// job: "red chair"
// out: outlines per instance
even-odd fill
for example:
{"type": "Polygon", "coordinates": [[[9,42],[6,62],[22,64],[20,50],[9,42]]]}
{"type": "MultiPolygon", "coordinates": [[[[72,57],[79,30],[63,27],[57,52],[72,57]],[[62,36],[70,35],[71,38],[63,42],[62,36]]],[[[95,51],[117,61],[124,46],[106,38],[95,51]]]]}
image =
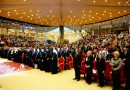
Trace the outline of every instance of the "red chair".
{"type": "Polygon", "coordinates": [[[104,63],[106,64],[106,67],[104,75],[106,81],[110,81],[112,79],[111,66],[109,62],[104,63]]]}
{"type": "Polygon", "coordinates": [[[63,71],[64,69],[64,59],[65,58],[62,57],[58,58],[58,66],[60,71],[63,71]]]}
{"type": "Polygon", "coordinates": [[[124,72],[124,62],[122,65],[120,77],[120,83],[123,84],[126,82],[126,76],[124,72]]]}
{"type": "Polygon", "coordinates": [[[98,77],[98,74],[96,70],[97,61],[95,61],[97,60],[93,61],[93,71],[92,75],[95,79],[96,78],[98,77]]]}
{"type": "Polygon", "coordinates": [[[70,55],[68,58],[69,65],[68,65],[70,69],[73,68],[73,57],[70,55]]]}
{"type": "Polygon", "coordinates": [[[86,58],[86,54],[84,53],[82,53],[82,61],[86,58]]]}
{"type": "Polygon", "coordinates": [[[85,60],[81,62],[80,74],[84,74],[84,79],[85,77],[85,73],[86,75],[85,71],[86,67],[85,66],[85,60]]]}
{"type": "Polygon", "coordinates": [[[66,64],[65,64],[68,69],[69,67],[69,57],[67,57],[66,60],[66,64]]]}

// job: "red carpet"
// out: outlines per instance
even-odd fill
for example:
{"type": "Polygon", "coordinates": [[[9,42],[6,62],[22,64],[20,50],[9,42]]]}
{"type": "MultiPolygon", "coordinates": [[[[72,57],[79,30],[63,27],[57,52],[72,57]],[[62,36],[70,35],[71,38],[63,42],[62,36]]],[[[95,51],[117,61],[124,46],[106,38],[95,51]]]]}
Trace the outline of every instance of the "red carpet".
{"type": "Polygon", "coordinates": [[[32,68],[26,65],[23,65],[19,63],[13,62],[0,62],[0,75],[9,74],[11,73],[24,71],[32,69],[32,68]]]}

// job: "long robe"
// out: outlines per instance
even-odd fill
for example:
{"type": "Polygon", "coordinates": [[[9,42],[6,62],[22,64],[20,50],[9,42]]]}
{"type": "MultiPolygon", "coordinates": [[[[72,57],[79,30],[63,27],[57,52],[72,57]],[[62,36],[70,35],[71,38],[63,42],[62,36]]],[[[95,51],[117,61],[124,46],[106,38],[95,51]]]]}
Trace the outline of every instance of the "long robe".
{"type": "Polygon", "coordinates": [[[52,74],[57,74],[58,72],[58,67],[57,62],[58,64],[58,58],[57,54],[54,53],[52,59],[52,74]]]}

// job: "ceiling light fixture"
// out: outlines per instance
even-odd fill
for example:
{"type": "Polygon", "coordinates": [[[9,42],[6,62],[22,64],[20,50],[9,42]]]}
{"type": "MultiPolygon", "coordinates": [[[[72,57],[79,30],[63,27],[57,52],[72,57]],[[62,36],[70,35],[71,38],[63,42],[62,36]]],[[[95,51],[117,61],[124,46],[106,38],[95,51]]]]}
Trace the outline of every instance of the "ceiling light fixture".
{"type": "Polygon", "coordinates": [[[121,3],[122,2],[118,2],[119,6],[121,3]]]}
{"type": "Polygon", "coordinates": [[[84,12],[84,10],[81,11],[84,12]]]}
{"type": "Polygon", "coordinates": [[[107,0],[104,1],[107,2],[107,0]]]}
{"type": "Polygon", "coordinates": [[[89,12],[91,12],[90,10],[89,12]]]}

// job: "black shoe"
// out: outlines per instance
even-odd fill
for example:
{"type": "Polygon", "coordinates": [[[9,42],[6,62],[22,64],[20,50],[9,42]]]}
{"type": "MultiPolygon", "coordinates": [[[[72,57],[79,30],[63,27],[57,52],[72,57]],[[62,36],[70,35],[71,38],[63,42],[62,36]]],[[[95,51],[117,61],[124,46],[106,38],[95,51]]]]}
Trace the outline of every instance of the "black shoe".
{"type": "Polygon", "coordinates": [[[73,78],[73,80],[76,80],[78,78],[73,78]]]}
{"type": "Polygon", "coordinates": [[[88,83],[89,86],[91,83],[88,83]]]}
{"type": "Polygon", "coordinates": [[[100,85],[100,87],[103,87],[105,85],[100,85]]]}
{"type": "Polygon", "coordinates": [[[80,81],[80,79],[77,79],[77,81],[80,81]]]}
{"type": "Polygon", "coordinates": [[[99,83],[98,87],[102,86],[100,85],[99,83]]]}

